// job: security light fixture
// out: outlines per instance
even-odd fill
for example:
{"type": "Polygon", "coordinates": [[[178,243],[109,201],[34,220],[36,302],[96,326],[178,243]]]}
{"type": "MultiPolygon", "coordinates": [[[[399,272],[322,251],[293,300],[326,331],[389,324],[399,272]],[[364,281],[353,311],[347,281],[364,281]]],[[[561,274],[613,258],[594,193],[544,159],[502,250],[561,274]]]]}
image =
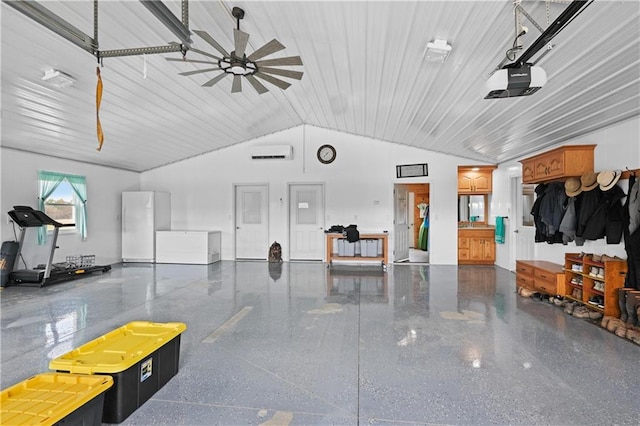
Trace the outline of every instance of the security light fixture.
{"type": "Polygon", "coordinates": [[[445,39],[436,39],[428,43],[426,49],[425,56],[425,60],[432,62],[439,62],[444,63],[452,50],[452,47],[445,39]]]}
{"type": "Polygon", "coordinates": [[[75,79],[70,75],[58,70],[54,69],[47,69],[44,73],[41,78],[45,83],[56,88],[64,88],[71,87],[75,83],[75,79]]]}

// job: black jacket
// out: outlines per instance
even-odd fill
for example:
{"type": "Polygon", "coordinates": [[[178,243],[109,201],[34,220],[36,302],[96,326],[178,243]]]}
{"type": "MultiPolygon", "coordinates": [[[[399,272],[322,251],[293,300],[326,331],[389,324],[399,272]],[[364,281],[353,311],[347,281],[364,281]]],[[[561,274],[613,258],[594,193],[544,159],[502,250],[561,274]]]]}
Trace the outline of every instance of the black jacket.
{"type": "Polygon", "coordinates": [[[606,201],[607,206],[606,211],[605,228],[606,244],[620,244],[622,237],[624,218],[624,207],[621,200],[626,196],[623,190],[617,184],[609,190],[604,192],[604,196],[606,201]]]}
{"type": "Polygon", "coordinates": [[[587,240],[597,240],[605,237],[606,206],[604,194],[600,188],[597,187],[589,191],[583,192],[579,211],[578,212],[578,225],[576,233],[576,237],[581,237],[587,240]]]}
{"type": "Polygon", "coordinates": [[[541,211],[540,211],[542,202],[544,197],[547,186],[546,184],[540,184],[535,187],[536,198],[532,207],[531,214],[534,218],[535,232],[535,242],[546,242],[546,224],[542,220],[541,211]]]}

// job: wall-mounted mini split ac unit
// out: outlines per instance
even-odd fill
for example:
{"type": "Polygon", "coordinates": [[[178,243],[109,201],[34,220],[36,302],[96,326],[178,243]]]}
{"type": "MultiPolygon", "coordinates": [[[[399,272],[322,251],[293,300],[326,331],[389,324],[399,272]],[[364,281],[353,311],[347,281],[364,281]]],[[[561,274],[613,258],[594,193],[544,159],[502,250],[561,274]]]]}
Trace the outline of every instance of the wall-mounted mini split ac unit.
{"type": "Polygon", "coordinates": [[[289,160],[293,158],[293,147],[290,145],[272,145],[270,146],[253,146],[251,149],[251,159],[257,160],[274,159],[284,159],[289,160]]]}

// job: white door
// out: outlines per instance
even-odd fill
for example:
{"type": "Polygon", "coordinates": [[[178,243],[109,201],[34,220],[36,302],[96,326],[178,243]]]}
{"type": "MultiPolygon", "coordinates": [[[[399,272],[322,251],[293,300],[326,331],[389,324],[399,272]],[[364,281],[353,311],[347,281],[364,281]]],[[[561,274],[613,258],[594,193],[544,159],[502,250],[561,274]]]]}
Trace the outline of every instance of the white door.
{"type": "Polygon", "coordinates": [[[506,228],[507,233],[511,229],[511,234],[506,238],[510,238],[510,258],[509,267],[511,271],[515,271],[515,266],[516,260],[533,260],[535,244],[535,228],[533,225],[533,219],[530,214],[535,198],[534,189],[535,185],[527,184],[522,185],[522,179],[518,175],[511,178],[511,203],[515,208],[509,219],[509,223],[514,225],[506,228]]]}
{"type": "Polygon", "coordinates": [[[407,187],[403,185],[395,184],[394,189],[394,261],[401,261],[409,259],[410,233],[409,235],[410,228],[408,218],[409,200],[407,187]]]}
{"type": "Polygon", "coordinates": [[[249,259],[267,259],[269,246],[268,235],[268,185],[235,185],[235,219],[236,229],[235,236],[236,258],[249,259]]]}
{"type": "Polygon", "coordinates": [[[320,184],[290,184],[289,189],[289,216],[290,220],[289,237],[289,260],[322,260],[324,253],[324,216],[325,212],[324,199],[324,186],[320,184]]]}

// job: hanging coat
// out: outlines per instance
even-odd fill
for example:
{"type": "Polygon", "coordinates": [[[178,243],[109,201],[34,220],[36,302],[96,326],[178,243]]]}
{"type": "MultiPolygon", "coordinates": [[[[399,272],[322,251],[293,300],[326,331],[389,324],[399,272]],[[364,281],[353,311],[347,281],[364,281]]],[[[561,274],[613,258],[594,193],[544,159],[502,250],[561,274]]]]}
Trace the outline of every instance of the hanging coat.
{"type": "Polygon", "coordinates": [[[560,225],[559,230],[563,236],[563,244],[568,244],[576,239],[577,220],[576,207],[576,201],[577,197],[569,197],[567,200],[566,210],[560,225]]]}
{"type": "Polygon", "coordinates": [[[562,182],[552,182],[547,185],[540,207],[540,213],[542,222],[546,225],[546,231],[545,240],[549,243],[562,243],[562,236],[559,229],[563,216],[565,210],[564,207],[566,203],[567,196],[562,182]]]}
{"type": "Polygon", "coordinates": [[[582,199],[578,215],[578,223],[576,236],[584,238],[588,240],[595,240],[604,238],[605,234],[605,229],[606,207],[604,204],[604,196],[602,190],[598,187],[582,193],[582,199]]]}
{"type": "Polygon", "coordinates": [[[604,192],[604,196],[606,200],[607,208],[606,207],[605,235],[607,244],[619,244],[622,239],[623,227],[624,207],[621,200],[625,197],[625,193],[618,185],[614,185],[610,190],[604,192]]]}
{"type": "Polygon", "coordinates": [[[545,223],[543,222],[540,209],[541,209],[541,205],[544,198],[547,185],[543,183],[535,187],[536,198],[532,207],[531,214],[534,218],[535,232],[535,242],[546,242],[546,231],[547,227],[545,223]]]}

